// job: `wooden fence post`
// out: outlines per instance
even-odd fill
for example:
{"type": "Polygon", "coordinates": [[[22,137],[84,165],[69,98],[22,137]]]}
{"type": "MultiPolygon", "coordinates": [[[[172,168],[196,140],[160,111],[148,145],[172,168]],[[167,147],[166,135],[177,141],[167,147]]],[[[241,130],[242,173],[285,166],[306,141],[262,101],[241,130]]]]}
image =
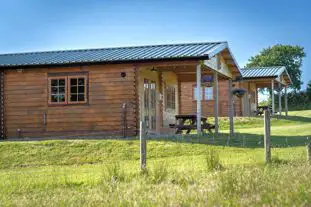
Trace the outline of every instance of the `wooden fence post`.
{"type": "Polygon", "coordinates": [[[265,162],[268,163],[271,161],[271,154],[270,131],[270,115],[269,108],[265,108],[264,111],[264,139],[265,155],[265,162]]]}
{"type": "Polygon", "coordinates": [[[310,161],[311,161],[311,143],[308,143],[307,146],[307,160],[310,161]]]}
{"type": "Polygon", "coordinates": [[[142,171],[145,171],[146,169],[146,140],[144,134],[143,122],[141,120],[140,125],[140,166],[142,171]]]}

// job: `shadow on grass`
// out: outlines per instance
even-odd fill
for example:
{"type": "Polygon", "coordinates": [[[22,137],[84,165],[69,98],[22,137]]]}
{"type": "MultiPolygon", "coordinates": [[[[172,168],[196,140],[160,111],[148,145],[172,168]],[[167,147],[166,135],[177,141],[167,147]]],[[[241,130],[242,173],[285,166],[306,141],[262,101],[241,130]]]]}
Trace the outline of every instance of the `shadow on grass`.
{"type": "Polygon", "coordinates": [[[310,117],[294,116],[286,116],[288,117],[284,116],[278,116],[278,119],[288,120],[293,121],[300,122],[304,122],[311,123],[311,119],[310,117]]]}
{"type": "MultiPolygon", "coordinates": [[[[216,137],[213,135],[198,136],[196,135],[185,135],[161,137],[149,137],[148,140],[166,141],[184,143],[201,144],[205,144],[219,146],[235,147],[256,148],[264,148],[264,136],[255,134],[243,133],[236,133],[234,137],[230,137],[229,134],[220,134],[216,137]]],[[[271,146],[279,148],[291,147],[300,146],[306,146],[311,140],[311,135],[307,136],[271,136],[271,146]]]]}

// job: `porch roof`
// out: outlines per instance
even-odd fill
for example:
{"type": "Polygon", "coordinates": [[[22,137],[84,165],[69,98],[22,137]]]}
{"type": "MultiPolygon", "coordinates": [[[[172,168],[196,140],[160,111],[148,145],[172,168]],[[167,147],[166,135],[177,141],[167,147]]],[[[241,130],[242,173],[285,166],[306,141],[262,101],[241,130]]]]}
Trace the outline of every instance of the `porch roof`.
{"type": "MultiPolygon", "coordinates": [[[[78,64],[114,63],[135,62],[141,61],[143,62],[161,60],[204,60],[209,59],[219,53],[226,49],[229,50],[227,42],[202,42],[200,43],[168,44],[164,45],[152,45],[146,46],[124,47],[106,48],[96,49],[69,50],[61,51],[33,52],[26,53],[0,54],[0,68],[15,68],[24,67],[69,65],[78,64]]],[[[231,64],[239,70],[238,66],[231,53],[231,64]]]]}
{"type": "Polygon", "coordinates": [[[259,79],[276,79],[278,82],[282,82],[286,84],[291,84],[292,82],[290,77],[287,71],[285,66],[273,66],[269,67],[260,67],[244,68],[240,70],[241,74],[243,79],[247,80],[248,79],[254,79],[252,80],[259,79]]]}

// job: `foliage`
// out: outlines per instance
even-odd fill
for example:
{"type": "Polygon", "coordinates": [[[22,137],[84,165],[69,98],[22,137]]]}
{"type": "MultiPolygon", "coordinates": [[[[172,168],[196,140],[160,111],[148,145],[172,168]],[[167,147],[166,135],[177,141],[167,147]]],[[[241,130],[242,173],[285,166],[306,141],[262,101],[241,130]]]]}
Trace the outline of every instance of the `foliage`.
{"type": "MultiPolygon", "coordinates": [[[[307,92],[303,91],[297,91],[299,92],[293,91],[292,91],[288,93],[288,106],[289,110],[304,110],[311,109],[311,100],[309,96],[308,98],[307,92]]],[[[276,110],[278,110],[278,106],[279,100],[277,94],[275,94],[275,104],[276,110]]],[[[284,93],[282,96],[282,104],[284,110],[284,93]]]]}
{"type": "Polygon", "coordinates": [[[270,106],[271,104],[271,98],[267,99],[269,100],[264,100],[258,103],[259,106],[270,106]]]}
{"type": "Polygon", "coordinates": [[[302,65],[303,59],[306,55],[303,47],[299,46],[285,45],[278,44],[264,49],[259,53],[259,54],[250,58],[248,63],[245,67],[254,67],[259,66],[263,67],[272,66],[285,66],[293,82],[292,88],[296,90],[300,90],[302,82],[301,79],[301,69],[300,69],[302,65]]]}
{"type": "Polygon", "coordinates": [[[311,81],[309,81],[306,89],[306,93],[308,97],[310,102],[311,102],[311,81]]]}

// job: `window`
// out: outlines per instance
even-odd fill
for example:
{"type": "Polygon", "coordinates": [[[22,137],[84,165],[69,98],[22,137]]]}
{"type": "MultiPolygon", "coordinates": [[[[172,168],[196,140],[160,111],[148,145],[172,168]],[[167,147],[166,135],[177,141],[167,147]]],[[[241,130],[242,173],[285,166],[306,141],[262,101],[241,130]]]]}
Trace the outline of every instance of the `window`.
{"type": "MultiPolygon", "coordinates": [[[[202,91],[201,92],[201,96],[202,100],[213,100],[213,87],[201,87],[202,91]]],[[[197,100],[198,92],[198,88],[195,86],[193,86],[193,100],[197,101],[195,100],[197,100]]]]}
{"type": "Polygon", "coordinates": [[[197,100],[198,96],[198,87],[194,86],[193,91],[193,99],[196,100],[197,100]]]}
{"type": "Polygon", "coordinates": [[[79,104],[86,103],[87,101],[87,76],[85,75],[75,75],[71,76],[55,76],[49,77],[49,104],[54,105],[58,105],[58,104],[62,105],[67,104],[79,104]]]}
{"type": "Polygon", "coordinates": [[[166,108],[169,109],[175,109],[176,104],[175,93],[175,87],[171,86],[167,86],[166,91],[166,108]]]}
{"type": "Polygon", "coordinates": [[[204,100],[213,100],[213,87],[204,87],[204,100]]]}
{"type": "Polygon", "coordinates": [[[50,102],[53,103],[57,104],[58,103],[66,103],[67,99],[66,94],[66,78],[60,77],[56,77],[52,79],[50,79],[49,83],[50,81],[50,102]]]}

